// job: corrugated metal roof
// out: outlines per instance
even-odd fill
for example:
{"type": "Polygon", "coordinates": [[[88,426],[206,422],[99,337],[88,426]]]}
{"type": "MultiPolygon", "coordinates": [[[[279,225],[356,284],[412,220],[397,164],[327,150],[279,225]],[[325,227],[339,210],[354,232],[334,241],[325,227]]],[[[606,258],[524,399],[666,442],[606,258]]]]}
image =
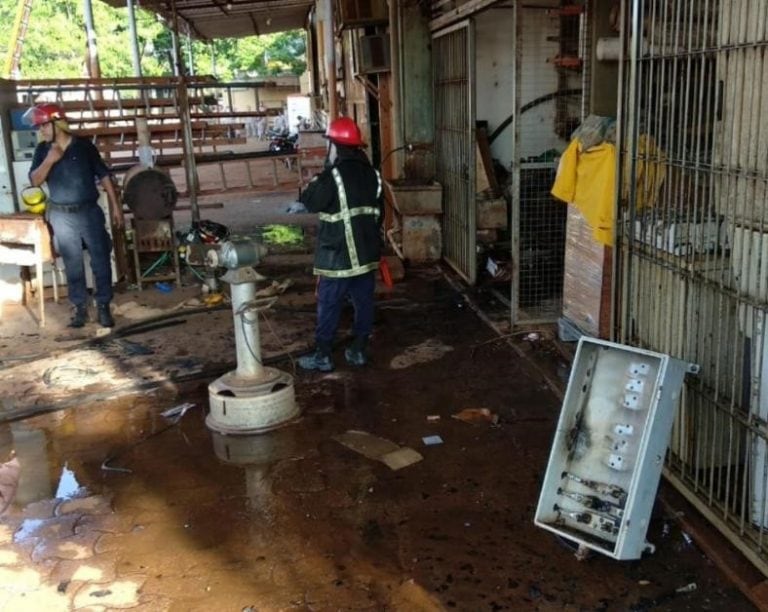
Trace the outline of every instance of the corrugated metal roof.
{"type": "MultiPolygon", "coordinates": [[[[176,6],[180,31],[186,34],[189,27],[189,34],[196,38],[206,40],[222,38],[236,38],[304,28],[310,7],[315,3],[311,0],[176,0],[176,6]]],[[[135,4],[141,8],[163,15],[171,24],[172,20],[172,3],[168,0],[140,0],[135,4]]],[[[103,0],[108,4],[116,8],[125,8],[126,4],[125,0],[103,0]]]]}

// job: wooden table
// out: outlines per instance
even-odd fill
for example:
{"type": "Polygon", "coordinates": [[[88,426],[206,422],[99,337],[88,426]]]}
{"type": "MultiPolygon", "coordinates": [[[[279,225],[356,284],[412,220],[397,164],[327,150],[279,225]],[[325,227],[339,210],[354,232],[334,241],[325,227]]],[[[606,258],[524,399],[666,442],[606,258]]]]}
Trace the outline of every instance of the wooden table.
{"type": "MultiPolygon", "coordinates": [[[[45,326],[43,263],[54,262],[54,256],[51,244],[51,235],[48,225],[41,216],[28,213],[16,213],[12,214],[0,215],[0,264],[16,265],[25,267],[33,265],[36,269],[37,290],[40,316],[40,325],[45,326]]],[[[54,291],[54,299],[59,298],[54,291]]],[[[24,287],[28,287],[27,281],[24,287]]]]}

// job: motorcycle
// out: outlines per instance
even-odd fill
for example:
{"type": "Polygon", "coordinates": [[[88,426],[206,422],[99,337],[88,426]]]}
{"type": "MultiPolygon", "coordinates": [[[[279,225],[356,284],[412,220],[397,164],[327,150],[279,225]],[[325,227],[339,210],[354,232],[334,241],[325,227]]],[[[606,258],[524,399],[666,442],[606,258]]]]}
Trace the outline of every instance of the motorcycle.
{"type": "Polygon", "coordinates": [[[269,151],[275,153],[290,154],[295,153],[297,149],[298,133],[293,134],[285,133],[279,133],[271,132],[268,148],[269,151]]]}

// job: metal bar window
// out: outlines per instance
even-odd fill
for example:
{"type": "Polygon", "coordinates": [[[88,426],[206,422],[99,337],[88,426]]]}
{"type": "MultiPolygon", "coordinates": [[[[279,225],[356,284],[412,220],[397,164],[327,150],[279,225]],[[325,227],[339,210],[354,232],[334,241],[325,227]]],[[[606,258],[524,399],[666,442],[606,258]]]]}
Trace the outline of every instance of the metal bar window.
{"type": "Polygon", "coordinates": [[[768,5],[758,0],[633,0],[628,7],[625,34],[629,50],[622,66],[625,97],[620,101],[621,133],[628,136],[621,146],[622,182],[617,249],[622,316],[620,334],[626,341],[702,365],[699,376],[685,388],[667,459],[666,476],[744,553],[768,575],[768,309],[768,127],[763,119],[768,108],[768,5]]]}

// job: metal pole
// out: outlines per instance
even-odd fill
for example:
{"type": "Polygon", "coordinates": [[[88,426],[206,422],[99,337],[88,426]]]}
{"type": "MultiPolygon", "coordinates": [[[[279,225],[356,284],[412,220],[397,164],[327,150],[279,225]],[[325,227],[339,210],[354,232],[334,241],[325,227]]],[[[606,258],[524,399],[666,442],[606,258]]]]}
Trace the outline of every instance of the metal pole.
{"type": "MultiPolygon", "coordinates": [[[[390,78],[392,103],[391,107],[392,123],[392,148],[396,151],[402,146],[403,136],[400,95],[401,90],[400,43],[400,6],[398,0],[389,0],[389,7],[391,69],[390,78]]],[[[402,151],[398,151],[393,166],[392,178],[399,178],[402,165],[402,151]]]]}
{"type": "Polygon", "coordinates": [[[90,78],[95,79],[101,78],[100,67],[97,46],[97,38],[94,26],[93,13],[91,0],[83,0],[83,9],[85,21],[87,40],[87,65],[90,78]]]}
{"type": "Polygon", "coordinates": [[[201,219],[197,200],[198,182],[196,168],[188,93],[183,67],[183,62],[179,47],[178,36],[178,15],[175,0],[171,0],[173,20],[173,33],[174,49],[178,79],[178,86],[179,114],[183,131],[183,143],[187,186],[192,222],[197,223],[201,219]]]}
{"type": "Polygon", "coordinates": [[[171,30],[172,48],[172,69],[174,76],[178,77],[181,73],[180,68],[178,42],[175,6],[175,1],[174,3],[174,24],[171,30]]]}
{"type": "Polygon", "coordinates": [[[234,326],[237,361],[236,377],[241,378],[260,378],[263,374],[260,349],[260,339],[257,312],[248,310],[247,305],[254,300],[256,290],[254,282],[230,284],[234,322],[234,326]]]}
{"type": "Polygon", "coordinates": [[[333,0],[321,0],[325,17],[325,22],[323,30],[324,42],[324,58],[325,64],[328,99],[328,122],[333,121],[338,115],[338,110],[336,96],[336,68],[335,55],[334,32],[335,27],[333,5],[333,0]]]}
{"type": "MultiPolygon", "coordinates": [[[[634,225],[636,201],[637,158],[639,131],[639,99],[638,84],[640,68],[639,64],[642,45],[642,23],[641,19],[643,0],[633,0],[631,4],[630,47],[630,58],[628,92],[627,140],[628,148],[626,154],[629,159],[629,191],[627,201],[629,220],[629,245],[634,239],[634,225]]],[[[632,268],[631,253],[628,249],[624,252],[625,260],[625,273],[622,284],[623,293],[622,306],[624,313],[620,338],[622,342],[626,342],[631,331],[631,310],[629,306],[632,288],[632,268]]]]}
{"type": "Polygon", "coordinates": [[[188,62],[189,75],[195,75],[195,71],[194,58],[193,52],[192,39],[190,35],[187,35],[186,40],[186,46],[187,50],[188,62]]]}
{"type": "Polygon", "coordinates": [[[126,0],[126,4],[128,16],[132,55],[134,76],[139,78],[142,76],[141,67],[141,63],[138,45],[136,25],[134,4],[132,0],[126,0]]]}

